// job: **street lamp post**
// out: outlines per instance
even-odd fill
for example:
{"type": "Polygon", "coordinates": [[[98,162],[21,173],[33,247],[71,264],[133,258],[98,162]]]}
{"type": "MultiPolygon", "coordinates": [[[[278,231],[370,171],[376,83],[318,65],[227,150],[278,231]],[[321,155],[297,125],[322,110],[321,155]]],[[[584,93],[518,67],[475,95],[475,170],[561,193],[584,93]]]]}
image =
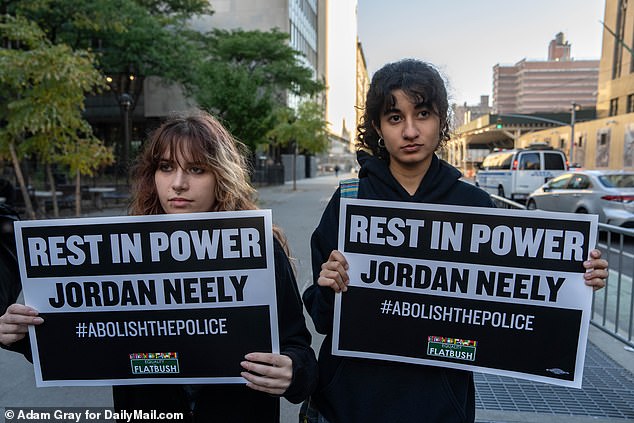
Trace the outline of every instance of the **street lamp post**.
{"type": "Polygon", "coordinates": [[[574,130],[575,126],[576,112],[578,105],[575,101],[571,102],[571,123],[570,121],[571,133],[569,159],[569,163],[571,166],[574,162],[574,155],[573,157],[574,152],[575,138],[574,130]]]}
{"type": "Polygon", "coordinates": [[[123,135],[123,145],[120,146],[119,165],[119,173],[125,172],[127,176],[127,169],[130,158],[131,148],[130,119],[131,113],[135,108],[135,100],[140,94],[142,88],[143,78],[138,75],[131,68],[126,72],[117,73],[107,77],[106,79],[114,95],[121,112],[123,135]]]}
{"type": "Polygon", "coordinates": [[[119,104],[123,113],[123,119],[124,141],[122,159],[122,166],[127,174],[127,167],[130,157],[131,138],[130,134],[129,121],[129,114],[130,110],[133,105],[133,99],[129,94],[124,92],[119,97],[119,104]]]}

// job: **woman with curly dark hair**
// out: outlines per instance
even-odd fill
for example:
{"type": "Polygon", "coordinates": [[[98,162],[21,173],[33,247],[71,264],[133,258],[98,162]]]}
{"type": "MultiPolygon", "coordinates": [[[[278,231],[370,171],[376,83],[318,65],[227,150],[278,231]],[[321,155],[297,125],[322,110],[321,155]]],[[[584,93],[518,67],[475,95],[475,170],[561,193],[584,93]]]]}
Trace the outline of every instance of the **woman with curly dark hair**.
{"type": "MultiPolygon", "coordinates": [[[[336,190],[311,238],[313,283],[304,293],[304,301],[318,332],[326,335],[319,356],[319,387],[310,402],[318,409],[320,423],[361,422],[473,422],[475,418],[475,394],[472,372],[448,368],[336,356],[332,355],[333,308],[335,293],[345,293],[349,282],[346,259],[337,247],[341,190],[336,190]]],[[[373,75],[367,98],[363,119],[358,128],[358,159],[360,166],[357,198],[366,199],[468,206],[495,207],[489,195],[481,189],[461,180],[459,171],[437,157],[435,153],[449,138],[449,106],[444,82],[438,71],[430,64],[416,60],[404,60],[386,65],[373,75]]],[[[597,288],[602,287],[607,276],[607,262],[600,259],[600,252],[594,250],[591,254],[594,259],[587,262],[586,283],[597,288]]]]}

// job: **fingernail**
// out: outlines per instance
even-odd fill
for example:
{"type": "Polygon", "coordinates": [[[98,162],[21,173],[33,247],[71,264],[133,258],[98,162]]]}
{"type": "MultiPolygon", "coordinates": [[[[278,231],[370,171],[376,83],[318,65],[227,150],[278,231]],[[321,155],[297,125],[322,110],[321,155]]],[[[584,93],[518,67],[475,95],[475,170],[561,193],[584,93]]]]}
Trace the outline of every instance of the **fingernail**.
{"type": "Polygon", "coordinates": [[[40,317],[35,317],[33,320],[33,324],[40,324],[44,322],[44,319],[40,317]]]}

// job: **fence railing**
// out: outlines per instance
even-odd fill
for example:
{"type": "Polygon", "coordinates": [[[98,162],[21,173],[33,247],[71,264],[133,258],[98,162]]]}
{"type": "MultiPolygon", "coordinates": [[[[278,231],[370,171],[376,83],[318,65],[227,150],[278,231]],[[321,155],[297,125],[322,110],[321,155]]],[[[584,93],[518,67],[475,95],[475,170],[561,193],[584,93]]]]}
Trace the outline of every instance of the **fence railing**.
{"type": "MultiPolygon", "coordinates": [[[[627,252],[626,249],[634,246],[634,229],[630,229],[599,223],[599,229],[597,239],[597,247],[602,251],[602,255],[609,263],[609,276],[605,288],[594,292],[591,313],[591,324],[634,348],[634,295],[633,291],[634,261],[634,254],[627,252]]],[[[499,208],[526,209],[524,205],[512,201],[492,194],[494,201],[499,208]]]]}

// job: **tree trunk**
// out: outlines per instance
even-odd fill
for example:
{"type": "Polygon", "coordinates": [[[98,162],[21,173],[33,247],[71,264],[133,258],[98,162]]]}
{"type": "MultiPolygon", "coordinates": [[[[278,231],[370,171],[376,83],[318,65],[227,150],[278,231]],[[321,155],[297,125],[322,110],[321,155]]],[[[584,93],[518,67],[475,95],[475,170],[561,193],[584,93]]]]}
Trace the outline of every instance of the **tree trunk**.
{"type": "Polygon", "coordinates": [[[27,215],[30,219],[36,219],[36,215],[26,186],[25,180],[21,170],[20,163],[15,146],[14,142],[10,140],[9,144],[9,148],[13,166],[20,188],[23,198],[25,206],[25,211],[27,215]]]}
{"type": "Polygon", "coordinates": [[[51,164],[46,162],[46,169],[47,177],[49,181],[49,185],[51,190],[52,197],[53,211],[53,215],[55,218],[59,217],[59,210],[58,205],[57,192],[51,164]]]}
{"type": "Polygon", "coordinates": [[[75,213],[76,217],[80,217],[81,215],[81,193],[80,178],[80,174],[79,170],[76,171],[75,192],[75,213]]]}

